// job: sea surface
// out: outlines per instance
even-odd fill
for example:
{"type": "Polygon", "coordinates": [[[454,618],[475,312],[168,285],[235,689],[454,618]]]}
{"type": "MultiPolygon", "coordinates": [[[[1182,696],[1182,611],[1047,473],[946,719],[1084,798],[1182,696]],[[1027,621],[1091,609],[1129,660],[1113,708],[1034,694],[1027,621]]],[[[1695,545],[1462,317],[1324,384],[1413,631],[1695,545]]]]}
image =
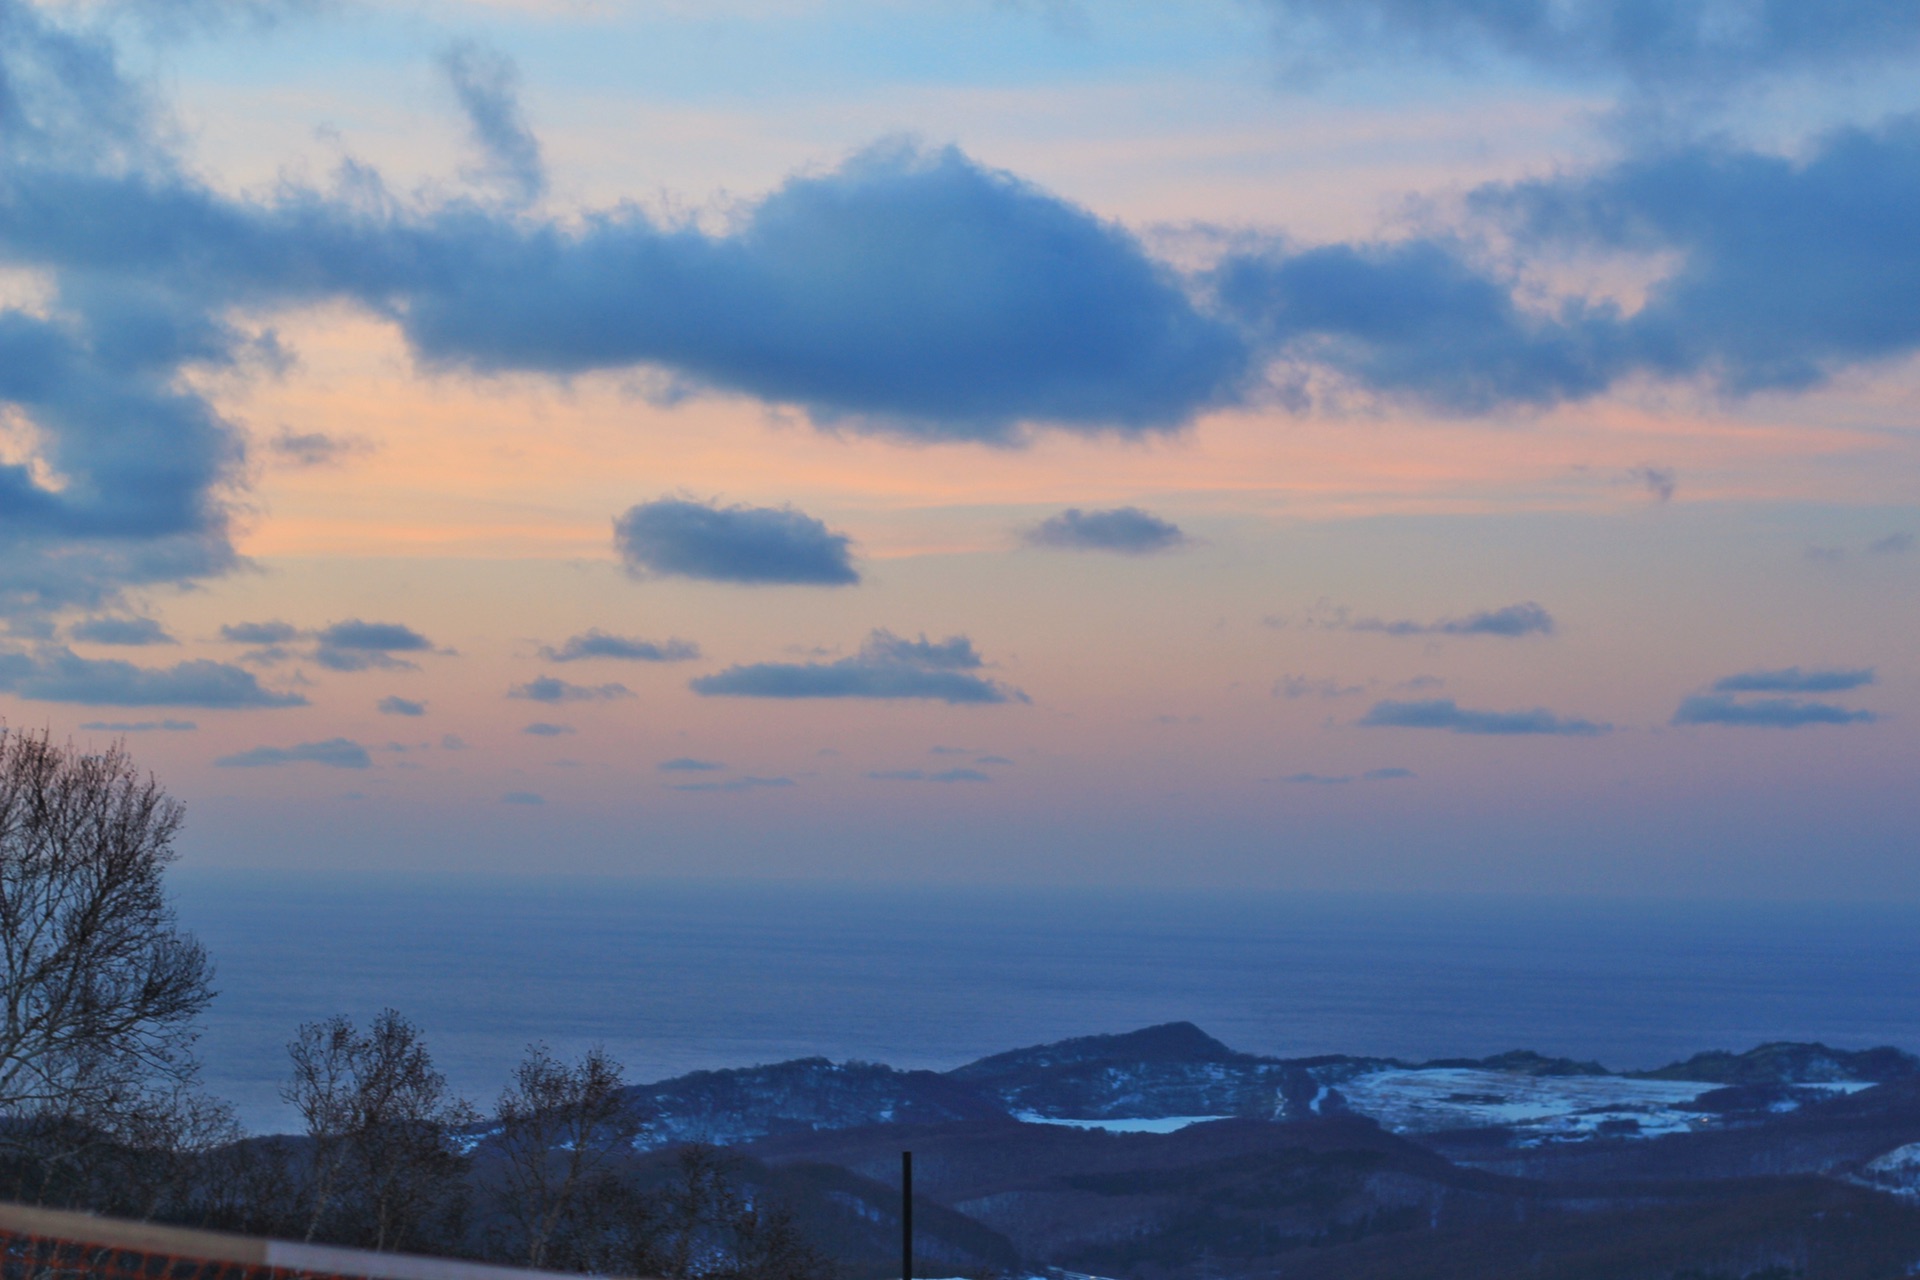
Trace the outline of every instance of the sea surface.
{"type": "Polygon", "coordinates": [[[811,1055],[941,1069],[1020,1045],[1188,1019],[1238,1050],[1293,1056],[1338,1052],[1422,1059],[1530,1048],[1630,1069],[1781,1038],[1920,1050],[1920,906],[1716,904],[1268,893],[956,889],[238,873],[182,868],[172,878],[181,920],[212,952],[219,990],[201,1044],[205,1083],[258,1132],[295,1127],[280,1094],[286,1043],[300,1023],[344,1012],[362,1021],[389,1005],[419,1024],[437,1064],[458,1091],[488,1107],[530,1042],[570,1054],[603,1043],[636,1081],[811,1055]]]}

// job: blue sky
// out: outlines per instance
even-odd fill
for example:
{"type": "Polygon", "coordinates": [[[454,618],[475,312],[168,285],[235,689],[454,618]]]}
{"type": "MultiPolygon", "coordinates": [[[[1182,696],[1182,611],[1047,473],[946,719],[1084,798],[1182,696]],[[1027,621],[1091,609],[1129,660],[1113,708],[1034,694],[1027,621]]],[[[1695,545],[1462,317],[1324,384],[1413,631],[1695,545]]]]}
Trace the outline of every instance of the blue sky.
{"type": "Polygon", "coordinates": [[[1820,9],[1727,3],[1231,0],[1214,3],[302,3],[6,3],[0,74],[13,103],[0,201],[0,715],[93,743],[121,734],[190,808],[189,858],[203,865],[1047,883],[1150,883],[1717,896],[1913,897],[1916,543],[1920,16],[1865,0],[1820,9]]]}

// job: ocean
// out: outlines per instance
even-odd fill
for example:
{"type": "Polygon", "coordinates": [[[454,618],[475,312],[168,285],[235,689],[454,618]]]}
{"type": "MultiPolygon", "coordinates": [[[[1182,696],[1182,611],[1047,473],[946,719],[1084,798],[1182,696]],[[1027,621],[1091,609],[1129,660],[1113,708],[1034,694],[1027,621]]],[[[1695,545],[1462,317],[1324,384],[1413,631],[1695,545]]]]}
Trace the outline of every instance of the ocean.
{"type": "Polygon", "coordinates": [[[204,1083],[257,1132],[294,1127],[280,1093],[287,1041],[300,1023],[343,1012],[361,1020],[391,1006],[421,1026],[437,1065],[462,1094],[486,1108],[532,1041],[569,1054],[603,1043],[636,1081],[811,1055],[945,1069],[993,1052],[1063,1038],[1187,1019],[1239,1050],[1293,1056],[1338,1052],[1422,1059],[1528,1048],[1631,1068],[1778,1039],[1817,1040],[1848,1049],[1888,1043],[1920,1052],[1920,906],[1686,903],[1279,893],[891,887],[241,873],[181,868],[171,877],[182,922],[210,948],[219,987],[200,1045],[204,1083]]]}

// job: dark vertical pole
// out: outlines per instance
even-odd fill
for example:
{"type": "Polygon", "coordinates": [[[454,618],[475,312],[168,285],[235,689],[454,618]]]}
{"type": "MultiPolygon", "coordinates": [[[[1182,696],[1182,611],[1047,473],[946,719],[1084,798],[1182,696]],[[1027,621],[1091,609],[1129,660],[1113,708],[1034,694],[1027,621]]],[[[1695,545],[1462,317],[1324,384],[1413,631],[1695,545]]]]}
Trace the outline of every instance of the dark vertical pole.
{"type": "Polygon", "coordinates": [[[901,1187],[902,1203],[901,1219],[902,1227],[902,1280],[913,1280],[912,1155],[911,1151],[903,1151],[901,1187]]]}

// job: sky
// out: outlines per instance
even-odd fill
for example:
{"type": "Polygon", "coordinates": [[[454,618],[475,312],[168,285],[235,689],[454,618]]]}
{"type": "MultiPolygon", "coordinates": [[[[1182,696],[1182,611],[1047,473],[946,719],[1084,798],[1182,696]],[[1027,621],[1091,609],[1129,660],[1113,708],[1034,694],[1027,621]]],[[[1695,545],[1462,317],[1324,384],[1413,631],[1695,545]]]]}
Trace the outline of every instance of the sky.
{"type": "Polygon", "coordinates": [[[0,0],[0,713],[9,727],[127,749],[187,806],[187,864],[236,868],[1744,898],[1920,900],[1920,603],[1920,9],[1887,0],[1109,0],[127,0],[0,0]]]}

